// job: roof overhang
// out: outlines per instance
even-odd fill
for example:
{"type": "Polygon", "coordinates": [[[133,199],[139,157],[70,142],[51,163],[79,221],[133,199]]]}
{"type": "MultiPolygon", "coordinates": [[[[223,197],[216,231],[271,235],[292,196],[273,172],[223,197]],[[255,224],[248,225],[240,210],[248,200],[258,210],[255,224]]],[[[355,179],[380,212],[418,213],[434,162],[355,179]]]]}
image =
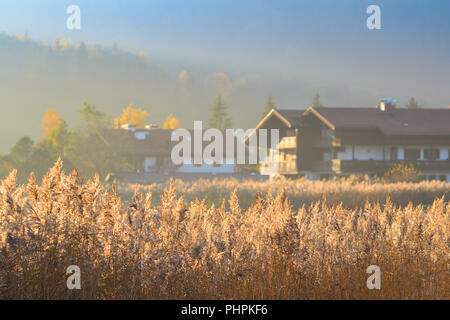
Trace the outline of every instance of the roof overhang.
{"type": "Polygon", "coordinates": [[[252,131],[249,136],[246,137],[244,143],[247,143],[250,138],[273,116],[275,116],[280,120],[289,128],[293,127],[292,126],[292,123],[290,122],[284,117],[275,109],[272,109],[259,123],[252,131]]]}
{"type": "Polygon", "coordinates": [[[334,130],[336,129],[334,125],[319,112],[313,107],[309,107],[305,112],[303,115],[305,116],[309,114],[313,114],[315,116],[331,129],[334,130]]]}

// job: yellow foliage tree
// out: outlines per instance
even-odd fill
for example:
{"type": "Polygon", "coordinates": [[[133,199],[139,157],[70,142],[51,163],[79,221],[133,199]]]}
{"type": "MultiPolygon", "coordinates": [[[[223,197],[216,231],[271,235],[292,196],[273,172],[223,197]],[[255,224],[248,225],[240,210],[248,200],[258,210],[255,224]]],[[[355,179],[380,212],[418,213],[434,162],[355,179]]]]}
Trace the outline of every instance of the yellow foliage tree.
{"type": "Polygon", "coordinates": [[[122,115],[122,116],[114,119],[115,126],[116,128],[120,128],[120,126],[126,124],[130,124],[134,125],[138,128],[144,128],[145,126],[148,115],[149,115],[147,111],[142,109],[136,109],[132,107],[132,103],[123,110],[122,115]]]}
{"type": "Polygon", "coordinates": [[[171,114],[169,114],[165,121],[165,122],[163,126],[164,129],[169,129],[173,130],[176,129],[181,128],[180,122],[171,114]]]}
{"type": "Polygon", "coordinates": [[[60,117],[58,113],[53,109],[48,109],[46,113],[43,117],[41,123],[41,127],[42,137],[45,138],[58,126],[61,118],[60,117]]]}

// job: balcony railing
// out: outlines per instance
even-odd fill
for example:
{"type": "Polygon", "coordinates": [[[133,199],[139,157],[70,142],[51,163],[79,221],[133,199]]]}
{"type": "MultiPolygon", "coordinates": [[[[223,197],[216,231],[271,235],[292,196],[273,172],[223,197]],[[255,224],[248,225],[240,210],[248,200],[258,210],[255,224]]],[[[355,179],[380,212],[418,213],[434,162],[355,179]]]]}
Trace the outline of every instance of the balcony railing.
{"type": "Polygon", "coordinates": [[[292,161],[273,162],[269,162],[261,163],[260,166],[260,170],[262,174],[297,174],[298,172],[296,164],[296,160],[292,161]]]}
{"type": "MultiPolygon", "coordinates": [[[[384,172],[397,165],[403,161],[401,160],[396,161],[388,160],[322,160],[314,162],[313,171],[323,172],[346,173],[375,173],[384,172]]],[[[414,161],[403,160],[405,164],[412,164],[418,171],[450,171],[450,160],[412,160],[414,161]]]]}
{"type": "Polygon", "coordinates": [[[313,139],[313,147],[323,149],[329,149],[333,147],[339,147],[342,145],[341,140],[340,138],[331,136],[315,136],[313,139]]]}
{"type": "Polygon", "coordinates": [[[315,161],[313,164],[313,171],[328,173],[335,172],[340,172],[340,160],[318,160],[320,161],[315,161]]]}
{"type": "Polygon", "coordinates": [[[291,173],[297,173],[296,161],[289,161],[287,162],[280,162],[279,165],[279,172],[288,174],[291,173]]]}
{"type": "MultiPolygon", "coordinates": [[[[394,161],[390,160],[365,160],[367,161],[359,160],[340,160],[340,168],[342,172],[374,172],[385,171],[401,163],[401,160],[394,161]]],[[[426,170],[439,171],[446,170],[450,170],[450,161],[446,160],[402,160],[406,164],[411,164],[418,170],[422,171],[426,170]]]]}
{"type": "Polygon", "coordinates": [[[285,149],[296,148],[296,137],[294,136],[292,137],[286,137],[282,138],[282,139],[279,144],[279,149],[285,149]]]}

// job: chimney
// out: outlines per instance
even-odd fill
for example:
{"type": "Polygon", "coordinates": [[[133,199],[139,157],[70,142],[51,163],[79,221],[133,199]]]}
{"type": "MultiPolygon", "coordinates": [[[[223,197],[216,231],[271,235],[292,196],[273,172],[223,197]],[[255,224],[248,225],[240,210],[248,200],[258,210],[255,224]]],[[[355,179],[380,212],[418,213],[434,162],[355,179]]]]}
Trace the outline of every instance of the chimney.
{"type": "Polygon", "coordinates": [[[379,106],[376,106],[383,112],[387,112],[391,111],[391,110],[396,108],[396,100],[390,99],[381,99],[380,102],[379,106]]]}

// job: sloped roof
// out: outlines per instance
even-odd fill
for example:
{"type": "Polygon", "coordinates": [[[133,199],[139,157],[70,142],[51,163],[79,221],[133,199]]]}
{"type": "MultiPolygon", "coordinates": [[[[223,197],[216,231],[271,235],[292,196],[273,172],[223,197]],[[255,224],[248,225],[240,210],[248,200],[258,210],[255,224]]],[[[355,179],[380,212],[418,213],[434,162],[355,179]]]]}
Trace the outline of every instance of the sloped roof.
{"type": "Polygon", "coordinates": [[[272,109],[258,124],[251,133],[245,140],[246,144],[248,142],[249,138],[253,136],[266,122],[274,116],[281,120],[288,128],[292,128],[292,127],[296,128],[301,126],[301,120],[300,122],[301,117],[305,110],[293,109],[272,109]]]}
{"type": "Polygon", "coordinates": [[[450,109],[401,109],[395,108],[388,111],[382,111],[376,108],[317,107],[308,109],[305,114],[313,113],[334,128],[375,128],[380,130],[383,134],[392,136],[397,135],[417,135],[450,136],[450,109]]]}
{"type": "MultiPolygon", "coordinates": [[[[131,131],[123,129],[102,129],[99,132],[105,143],[119,152],[124,153],[152,155],[171,155],[172,147],[179,143],[178,141],[171,141],[173,130],[157,128],[159,129],[150,129],[131,131]],[[142,136],[145,135],[145,139],[138,139],[137,136],[142,136]]],[[[191,139],[191,152],[194,153],[194,130],[190,129],[185,129],[189,132],[191,139]]],[[[223,154],[227,154],[225,150],[227,137],[225,130],[220,130],[223,138],[223,154]]],[[[202,132],[202,151],[212,142],[203,140],[203,136],[206,130],[205,128],[202,132]]],[[[237,137],[234,137],[234,153],[236,153],[238,149],[238,145],[242,143],[237,137]]]]}
{"type": "Polygon", "coordinates": [[[301,124],[300,119],[305,110],[293,109],[276,109],[277,112],[291,124],[291,126],[295,127],[299,127],[301,124]]]}
{"type": "Polygon", "coordinates": [[[120,152],[131,153],[136,153],[153,154],[153,155],[170,153],[171,147],[170,143],[172,130],[163,129],[137,130],[134,132],[122,129],[103,129],[98,132],[104,139],[105,142],[111,147],[116,149],[120,152]],[[145,139],[138,139],[135,134],[145,134],[145,139]]]}

